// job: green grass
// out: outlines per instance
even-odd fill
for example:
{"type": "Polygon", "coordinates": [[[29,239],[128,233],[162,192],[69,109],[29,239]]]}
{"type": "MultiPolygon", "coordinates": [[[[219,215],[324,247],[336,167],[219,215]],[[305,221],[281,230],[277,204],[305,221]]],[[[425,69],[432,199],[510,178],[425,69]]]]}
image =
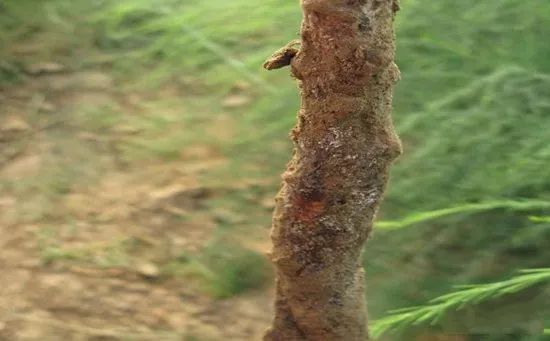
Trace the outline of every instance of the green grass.
{"type": "Polygon", "coordinates": [[[270,268],[265,257],[236,243],[225,240],[214,240],[197,255],[183,255],[176,260],[166,265],[163,270],[164,274],[172,276],[182,276],[186,278],[196,278],[202,291],[220,299],[227,298],[244,292],[251,289],[257,289],[266,285],[271,278],[270,268]]]}
{"type": "Polygon", "coordinates": [[[85,265],[103,268],[122,267],[122,268],[130,266],[132,246],[133,240],[130,238],[118,239],[106,242],[94,242],[76,246],[67,246],[59,241],[64,239],[60,237],[61,231],[75,235],[78,235],[77,227],[70,224],[62,226],[44,226],[36,232],[36,237],[40,259],[44,265],[59,262],[65,262],[85,265]]]}

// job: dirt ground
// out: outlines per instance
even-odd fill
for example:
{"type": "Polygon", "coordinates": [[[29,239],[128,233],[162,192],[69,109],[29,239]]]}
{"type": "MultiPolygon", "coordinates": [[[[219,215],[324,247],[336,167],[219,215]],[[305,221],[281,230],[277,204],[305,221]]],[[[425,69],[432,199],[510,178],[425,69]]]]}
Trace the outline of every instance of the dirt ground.
{"type": "MultiPolygon", "coordinates": [[[[180,276],[164,276],[159,265],[176,257],[181,251],[196,252],[208,241],[216,226],[211,215],[202,209],[205,200],[217,192],[205,186],[199,180],[202,173],[225,163],[224,157],[204,146],[192,145],[182,151],[179,159],[169,162],[145,160],[128,162],[121,150],[132,136],[139,133],[139,127],[131,126],[132,118],[143,114],[139,103],[163,96],[163,89],[158,94],[122,93],[108,73],[98,70],[72,71],[54,63],[44,63],[29,67],[25,80],[18,85],[0,88],[0,264],[0,340],[259,340],[270,321],[272,290],[251,291],[223,300],[211,298],[193,281],[180,276]],[[115,109],[129,119],[120,123],[83,129],[86,116],[79,113],[84,108],[98,108],[107,106],[115,109]]],[[[267,231],[263,241],[251,240],[250,245],[260,245],[258,252],[265,252],[267,231]]]]}

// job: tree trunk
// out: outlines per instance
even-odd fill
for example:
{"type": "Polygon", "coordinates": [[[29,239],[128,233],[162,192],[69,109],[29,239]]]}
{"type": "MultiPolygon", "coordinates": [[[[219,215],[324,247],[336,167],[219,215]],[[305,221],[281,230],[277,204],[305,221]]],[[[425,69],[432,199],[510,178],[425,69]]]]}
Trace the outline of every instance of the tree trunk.
{"type": "Polygon", "coordinates": [[[391,163],[401,152],[401,145],[390,118],[393,87],[399,77],[399,71],[394,62],[394,42],[393,19],[398,7],[396,0],[301,0],[304,16],[301,32],[301,47],[296,55],[286,54],[291,57],[292,74],[298,79],[302,99],[297,125],[291,133],[296,148],[284,174],[282,187],[276,199],[272,233],[273,250],[271,256],[277,270],[276,312],[272,328],[267,332],[264,339],[270,341],[317,340],[362,341],[368,339],[364,276],[361,261],[362,248],[371,230],[374,217],[385,189],[391,163]]]}

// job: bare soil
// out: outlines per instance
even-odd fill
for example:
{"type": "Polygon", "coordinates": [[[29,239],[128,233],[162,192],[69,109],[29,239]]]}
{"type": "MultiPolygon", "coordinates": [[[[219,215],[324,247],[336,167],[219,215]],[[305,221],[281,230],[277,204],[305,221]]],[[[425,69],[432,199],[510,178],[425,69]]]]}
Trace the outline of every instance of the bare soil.
{"type": "MultiPolygon", "coordinates": [[[[259,340],[270,322],[272,290],[245,293],[229,299],[217,300],[210,297],[190,278],[163,275],[160,265],[184,252],[196,252],[208,241],[216,226],[210,214],[201,208],[205,199],[216,194],[216,189],[205,187],[199,180],[201,174],[226,162],[220,154],[204,146],[193,145],[181,151],[180,158],[169,162],[151,160],[127,161],[121,151],[122,144],[140,131],[131,124],[132,118],[142,115],[140,103],[164,97],[167,89],[161,89],[157,94],[121,93],[110,75],[99,70],[71,71],[61,66],[48,63],[34,66],[22,83],[0,89],[0,210],[0,340],[259,340]],[[107,106],[114,108],[128,119],[113,126],[84,129],[74,117],[82,117],[82,108],[101,108],[107,106]]],[[[264,248],[265,242],[250,239],[249,244],[264,248]]]]}

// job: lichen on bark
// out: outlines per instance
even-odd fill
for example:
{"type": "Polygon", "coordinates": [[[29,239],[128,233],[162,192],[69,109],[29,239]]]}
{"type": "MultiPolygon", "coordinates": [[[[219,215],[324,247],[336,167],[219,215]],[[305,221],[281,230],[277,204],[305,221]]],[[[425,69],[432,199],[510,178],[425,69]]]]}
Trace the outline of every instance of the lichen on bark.
{"type": "Polygon", "coordinates": [[[390,118],[393,87],[399,77],[399,71],[394,62],[394,41],[393,20],[399,4],[394,0],[302,0],[303,17],[300,49],[291,61],[292,74],[298,81],[302,99],[297,124],[291,134],[295,147],[293,156],[283,176],[282,188],[277,196],[271,235],[273,244],[271,256],[277,271],[277,284],[274,322],[264,339],[271,341],[310,340],[342,340],[351,341],[368,339],[364,276],[361,261],[362,248],[371,231],[373,221],[387,183],[390,164],[401,152],[401,145],[390,118]]]}

